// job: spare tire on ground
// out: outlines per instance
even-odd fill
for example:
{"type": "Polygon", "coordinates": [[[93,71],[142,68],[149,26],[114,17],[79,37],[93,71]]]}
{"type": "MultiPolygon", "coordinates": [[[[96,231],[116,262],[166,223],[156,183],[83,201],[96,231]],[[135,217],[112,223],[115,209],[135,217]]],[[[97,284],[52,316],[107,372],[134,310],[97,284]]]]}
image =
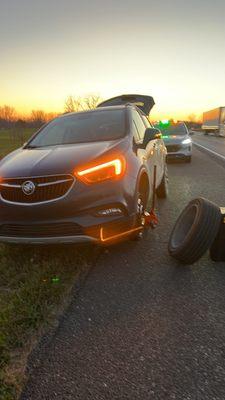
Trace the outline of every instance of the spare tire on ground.
{"type": "Polygon", "coordinates": [[[221,222],[219,230],[217,235],[210,249],[210,256],[213,261],[225,261],[225,208],[223,207],[220,208],[221,214],[221,222]]]}
{"type": "Polygon", "coordinates": [[[169,239],[168,249],[171,256],[185,264],[191,264],[198,260],[210,247],[214,241],[220,228],[221,216],[220,208],[215,204],[203,198],[198,198],[191,201],[182,212],[176,222],[169,239]]]}

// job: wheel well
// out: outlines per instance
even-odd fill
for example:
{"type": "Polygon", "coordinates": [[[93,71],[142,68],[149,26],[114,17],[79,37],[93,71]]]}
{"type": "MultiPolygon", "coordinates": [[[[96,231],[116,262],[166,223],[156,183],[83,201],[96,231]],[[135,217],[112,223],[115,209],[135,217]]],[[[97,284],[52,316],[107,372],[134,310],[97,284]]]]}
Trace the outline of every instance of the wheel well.
{"type": "Polygon", "coordinates": [[[144,194],[145,196],[143,200],[147,203],[149,194],[149,182],[148,175],[145,173],[143,173],[140,178],[138,189],[139,191],[142,195],[144,194]]]}

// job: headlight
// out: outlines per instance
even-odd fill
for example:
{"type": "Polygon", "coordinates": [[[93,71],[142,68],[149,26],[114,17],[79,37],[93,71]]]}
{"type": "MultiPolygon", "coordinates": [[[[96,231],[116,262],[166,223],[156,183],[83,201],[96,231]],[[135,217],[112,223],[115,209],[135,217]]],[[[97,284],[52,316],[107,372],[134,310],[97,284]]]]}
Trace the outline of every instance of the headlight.
{"type": "Polygon", "coordinates": [[[91,184],[101,182],[107,180],[109,180],[121,178],[124,173],[125,169],[125,160],[121,157],[119,157],[112,160],[105,162],[93,165],[88,166],[85,168],[80,169],[74,172],[78,179],[82,180],[83,182],[87,184],[91,184]]]}
{"type": "Polygon", "coordinates": [[[188,144],[192,143],[192,142],[190,138],[188,138],[184,140],[183,139],[182,144],[188,144]]]}

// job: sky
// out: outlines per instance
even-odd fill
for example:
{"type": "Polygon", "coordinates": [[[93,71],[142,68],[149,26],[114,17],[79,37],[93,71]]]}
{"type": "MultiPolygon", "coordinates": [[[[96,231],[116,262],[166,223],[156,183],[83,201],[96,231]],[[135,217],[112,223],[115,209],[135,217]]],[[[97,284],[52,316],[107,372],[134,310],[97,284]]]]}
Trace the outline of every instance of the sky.
{"type": "Polygon", "coordinates": [[[13,105],[20,113],[28,113],[33,109],[42,109],[46,111],[63,111],[65,99],[70,95],[83,97],[93,93],[99,95],[104,99],[124,93],[139,93],[152,95],[156,103],[152,113],[154,118],[184,118],[190,114],[200,115],[203,111],[225,105],[225,0],[125,0],[81,0],[0,0],[0,106],[6,104],[13,105]]]}

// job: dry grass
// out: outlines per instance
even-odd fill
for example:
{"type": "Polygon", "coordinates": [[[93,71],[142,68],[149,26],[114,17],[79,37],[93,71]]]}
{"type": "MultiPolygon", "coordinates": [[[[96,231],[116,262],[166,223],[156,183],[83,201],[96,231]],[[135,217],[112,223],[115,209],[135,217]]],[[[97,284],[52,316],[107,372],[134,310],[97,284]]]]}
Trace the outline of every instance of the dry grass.
{"type": "Polygon", "coordinates": [[[72,287],[77,280],[88,271],[93,259],[93,249],[85,247],[81,248],[70,247],[12,247],[0,246],[0,369],[0,400],[13,400],[17,398],[24,380],[24,372],[27,356],[40,336],[56,319],[56,315],[64,308],[72,287]]]}

